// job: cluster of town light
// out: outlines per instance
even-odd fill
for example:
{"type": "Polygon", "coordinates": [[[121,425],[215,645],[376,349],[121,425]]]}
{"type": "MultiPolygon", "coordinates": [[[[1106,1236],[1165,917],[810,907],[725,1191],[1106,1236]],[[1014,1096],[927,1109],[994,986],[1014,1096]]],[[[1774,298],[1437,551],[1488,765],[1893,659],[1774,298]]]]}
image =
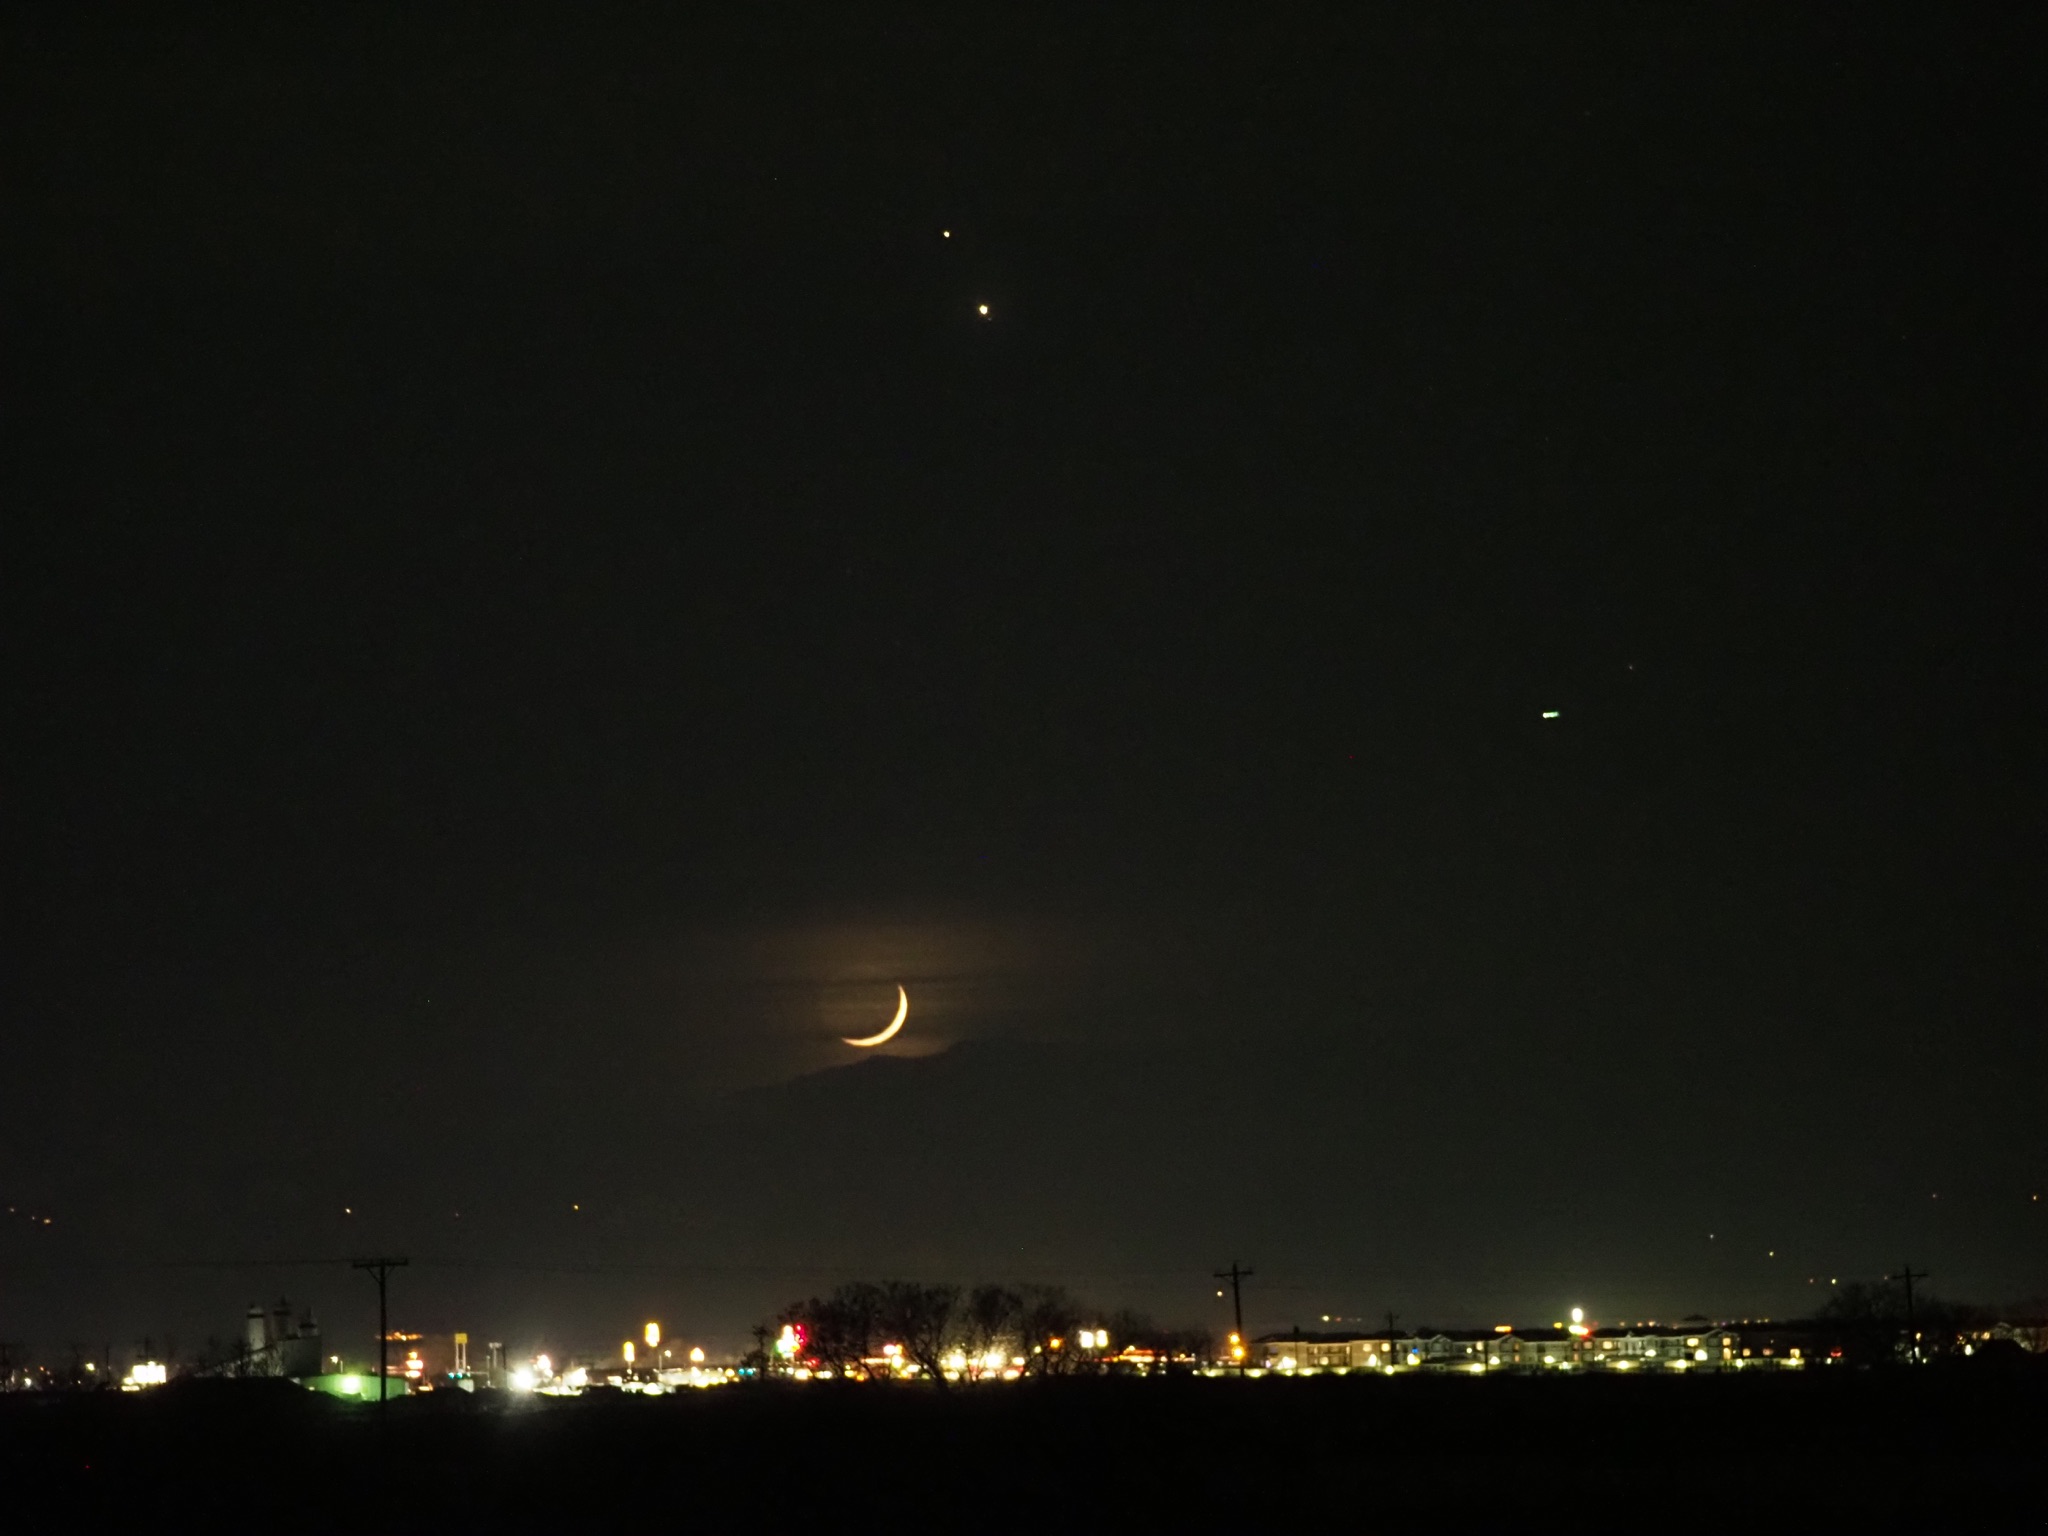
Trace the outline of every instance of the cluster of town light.
{"type": "MultiPolygon", "coordinates": [[[[1023,1376],[1029,1357],[992,1347],[975,1355],[956,1347],[938,1360],[939,1373],[949,1380],[970,1378],[1016,1380],[1023,1376]]],[[[797,1325],[785,1324],[771,1349],[792,1379],[804,1381],[832,1379],[833,1369],[803,1362],[804,1332],[797,1325]]],[[[878,1377],[906,1379],[920,1375],[921,1367],[909,1357],[901,1343],[883,1343],[879,1354],[860,1361],[860,1373],[871,1379],[878,1377]]],[[[1078,1329],[1073,1342],[1078,1350],[1099,1354],[1111,1348],[1111,1334],[1106,1328],[1078,1329]]],[[[1031,1349],[1034,1354],[1065,1351],[1068,1341],[1063,1337],[1052,1337],[1031,1349]]]]}
{"type": "Polygon", "coordinates": [[[982,1376],[1017,1376],[1023,1363],[1022,1357],[1014,1357],[999,1348],[971,1358],[964,1350],[955,1349],[942,1360],[944,1374],[950,1379],[958,1379],[971,1373],[982,1376]]]}
{"type": "MultiPolygon", "coordinates": [[[[1026,1359],[995,1348],[971,1356],[963,1349],[956,1348],[939,1360],[940,1373],[950,1381],[971,1377],[1017,1380],[1027,1363],[1026,1359]]],[[[910,1379],[920,1374],[921,1366],[909,1357],[901,1343],[883,1343],[879,1354],[861,1361],[862,1373],[869,1378],[910,1379]]],[[[776,1355],[785,1363],[792,1378],[799,1381],[830,1380],[835,1373],[829,1368],[797,1363],[804,1339],[800,1330],[786,1326],[775,1347],[776,1355]]],[[[1051,1340],[1054,1349],[1061,1347],[1063,1340],[1051,1340]]]]}
{"type": "Polygon", "coordinates": [[[661,1325],[651,1322],[642,1330],[648,1364],[637,1368],[642,1347],[631,1339],[621,1343],[621,1369],[613,1370],[576,1365],[558,1373],[549,1355],[543,1353],[511,1371],[509,1384],[516,1393],[552,1396],[577,1396],[598,1384],[638,1393],[658,1395],[681,1389],[719,1386],[736,1379],[736,1373],[728,1368],[707,1366],[704,1349],[695,1346],[687,1351],[688,1368],[663,1365],[673,1352],[661,1349],[661,1325]]]}
{"type": "MultiPolygon", "coordinates": [[[[621,1342],[622,1371],[600,1375],[602,1383],[635,1392],[662,1393],[682,1387],[707,1387],[734,1381],[740,1373],[725,1367],[707,1367],[704,1349],[695,1346],[687,1352],[688,1370],[665,1366],[673,1352],[662,1348],[662,1328],[652,1320],[642,1329],[648,1367],[635,1371],[640,1348],[631,1339],[621,1342]]],[[[1562,1371],[1584,1364],[1625,1371],[1644,1366],[1682,1371],[1711,1362],[1713,1340],[1700,1336],[1669,1340],[1670,1357],[1660,1357],[1655,1339],[1640,1360],[1594,1353],[1580,1361],[1579,1350],[1592,1351],[1595,1331],[1581,1307],[1572,1307],[1569,1322],[1553,1325],[1573,1338],[1572,1359],[1542,1352],[1535,1363],[1562,1371]]],[[[591,1368],[578,1365],[558,1375],[548,1354],[539,1354],[509,1373],[509,1386],[520,1394],[578,1395],[594,1384],[591,1368]]],[[[972,1355],[958,1347],[940,1359],[940,1371],[946,1378],[1018,1379],[1028,1364],[1027,1357],[996,1348],[972,1355]]],[[[785,1323],[771,1348],[788,1374],[798,1380],[830,1379],[833,1371],[803,1363],[805,1336],[798,1326],[785,1323]]],[[[879,1356],[860,1362],[867,1376],[914,1377],[921,1371],[900,1343],[887,1343],[879,1356]]],[[[162,1362],[141,1361],[119,1383],[124,1392],[164,1385],[170,1372],[162,1362]]],[[[1265,1367],[1286,1374],[1347,1367],[1313,1358],[1305,1365],[1293,1355],[1280,1355],[1265,1367]]],[[[1108,1329],[1084,1328],[1072,1340],[1079,1351],[1105,1353],[1112,1347],[1108,1329]]],[[[1248,1368],[1248,1348],[1238,1332],[1227,1335],[1228,1364],[1241,1372],[1248,1368]]],[[[366,1389],[364,1377],[351,1374],[328,1379],[343,1396],[362,1397],[366,1389]]],[[[1812,1363],[1794,1346],[1775,1359],[1757,1359],[1757,1365],[1798,1368],[1812,1363]]],[[[425,1371],[419,1350],[410,1350],[397,1369],[410,1381],[419,1381],[425,1371]]],[[[1365,1368],[1392,1375],[1400,1362],[1390,1349],[1384,1362],[1377,1353],[1366,1355],[1365,1368]]],[[[1484,1374],[1494,1356],[1489,1344],[1477,1359],[1454,1368],[1484,1374]]],[[[1722,1364],[1740,1367],[1735,1338],[1719,1340],[1722,1364]]],[[[1054,1336],[1032,1352],[1064,1350],[1068,1340],[1054,1336]]],[[[1404,1363],[1411,1367],[1423,1364],[1421,1352],[1411,1347],[1404,1363]]],[[[1151,1352],[1126,1350],[1126,1356],[1148,1364],[1151,1352]]],[[[1512,1324],[1496,1325],[1495,1334],[1513,1335],[1512,1324]]],[[[1613,1341],[1597,1340],[1603,1352],[1613,1341]]]]}

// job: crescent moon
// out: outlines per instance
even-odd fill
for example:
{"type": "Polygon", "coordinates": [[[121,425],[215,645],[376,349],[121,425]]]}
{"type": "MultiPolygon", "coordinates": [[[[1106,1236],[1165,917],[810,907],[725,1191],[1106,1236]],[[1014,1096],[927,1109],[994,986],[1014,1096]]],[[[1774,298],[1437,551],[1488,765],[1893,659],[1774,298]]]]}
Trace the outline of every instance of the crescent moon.
{"type": "Polygon", "coordinates": [[[902,1028],[907,1018],[908,1010],[907,991],[899,984],[899,1007],[893,1020],[885,1029],[874,1035],[862,1038],[842,1037],[845,1043],[853,1047],[868,1048],[878,1046],[893,1038],[902,1028]]]}

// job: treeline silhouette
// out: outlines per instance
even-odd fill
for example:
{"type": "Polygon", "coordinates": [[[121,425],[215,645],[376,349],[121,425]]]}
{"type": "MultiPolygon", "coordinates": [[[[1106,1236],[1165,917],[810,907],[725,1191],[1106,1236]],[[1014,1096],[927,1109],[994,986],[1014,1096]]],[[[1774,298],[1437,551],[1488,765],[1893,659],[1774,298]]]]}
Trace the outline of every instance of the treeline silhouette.
{"type": "Polygon", "coordinates": [[[1841,1285],[1809,1323],[1821,1340],[1851,1363],[1873,1366],[1983,1357],[2038,1355],[2048,1347],[2048,1298],[2001,1309],[1947,1299],[1923,1290],[1913,1295],[1899,1278],[1888,1277],[1878,1281],[1852,1280],[1841,1285]]]}
{"type": "Polygon", "coordinates": [[[952,1284],[893,1280],[845,1282],[826,1294],[793,1303],[753,1330],[755,1346],[743,1363],[762,1371],[786,1362],[777,1344],[788,1333],[796,1347],[786,1360],[855,1380],[895,1373],[880,1367],[892,1348],[931,1380],[1057,1376],[1100,1371],[1132,1351],[1145,1352],[1162,1369],[1212,1359],[1216,1339],[1204,1329],[1164,1326],[1126,1308],[1105,1313],[1056,1285],[952,1284]]]}

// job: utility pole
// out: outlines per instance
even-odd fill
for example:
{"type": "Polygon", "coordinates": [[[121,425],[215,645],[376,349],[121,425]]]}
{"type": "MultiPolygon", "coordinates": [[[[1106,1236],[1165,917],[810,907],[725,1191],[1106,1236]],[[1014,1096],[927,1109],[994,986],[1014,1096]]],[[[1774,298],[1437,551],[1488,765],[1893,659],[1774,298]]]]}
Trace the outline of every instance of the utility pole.
{"type": "Polygon", "coordinates": [[[1395,1364],[1395,1325],[1398,1314],[1390,1309],[1385,1314],[1387,1328],[1386,1363],[1389,1367],[1395,1364]]]}
{"type": "Polygon", "coordinates": [[[1913,1287],[1914,1281],[1929,1278],[1926,1272],[1915,1272],[1909,1262],[1895,1278],[1904,1281],[1907,1318],[1907,1329],[1911,1359],[1916,1363],[1920,1362],[1919,1336],[1916,1323],[1913,1287]]]}
{"type": "Polygon", "coordinates": [[[1229,1281],[1231,1286],[1235,1327],[1234,1339],[1236,1343],[1236,1363],[1241,1375],[1245,1368],[1245,1362],[1241,1297],[1241,1282],[1255,1273],[1251,1268],[1241,1268],[1234,1258],[1229,1270],[1214,1272],[1214,1278],[1229,1281]]]}
{"type": "Polygon", "coordinates": [[[354,1261],[351,1267],[369,1272],[377,1285],[379,1301],[379,1387],[378,1400],[381,1405],[386,1399],[388,1380],[387,1350],[389,1337],[387,1303],[387,1283],[390,1270],[408,1265],[409,1261],[406,1257],[379,1257],[370,1259],[354,1261]]]}

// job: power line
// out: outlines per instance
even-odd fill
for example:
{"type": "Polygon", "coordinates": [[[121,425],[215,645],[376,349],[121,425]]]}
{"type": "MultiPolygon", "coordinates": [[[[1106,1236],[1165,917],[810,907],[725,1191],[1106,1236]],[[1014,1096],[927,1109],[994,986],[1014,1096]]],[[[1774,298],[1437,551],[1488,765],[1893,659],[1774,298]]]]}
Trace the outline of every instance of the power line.
{"type": "MultiPolygon", "coordinates": [[[[834,1275],[887,1270],[893,1266],[860,1259],[750,1264],[714,1264],[654,1261],[547,1261],[414,1257],[408,1261],[412,1267],[440,1270],[554,1274],[666,1274],[716,1276],[834,1275]]],[[[158,1259],[66,1259],[9,1265],[15,1274],[78,1271],[150,1271],[173,1270],[226,1271],[253,1269],[306,1269],[354,1267],[354,1259],[340,1255],[281,1258],[158,1259]]],[[[1185,1279],[1186,1270],[1169,1268],[1117,1269],[1038,1267],[1012,1277],[1053,1281],[1185,1279]]],[[[1004,1271],[1002,1265],[982,1265],[961,1273],[984,1274],[1004,1271]]],[[[1278,1289],[1312,1291],[1318,1286],[1282,1286],[1278,1289]]]]}
{"type": "Polygon", "coordinates": [[[348,1266],[353,1261],[343,1256],[314,1258],[284,1258],[166,1260],[162,1259],[128,1260],[55,1260],[8,1265],[10,1272],[17,1274],[92,1271],[230,1270],[277,1268],[336,1268],[348,1266]]]}

